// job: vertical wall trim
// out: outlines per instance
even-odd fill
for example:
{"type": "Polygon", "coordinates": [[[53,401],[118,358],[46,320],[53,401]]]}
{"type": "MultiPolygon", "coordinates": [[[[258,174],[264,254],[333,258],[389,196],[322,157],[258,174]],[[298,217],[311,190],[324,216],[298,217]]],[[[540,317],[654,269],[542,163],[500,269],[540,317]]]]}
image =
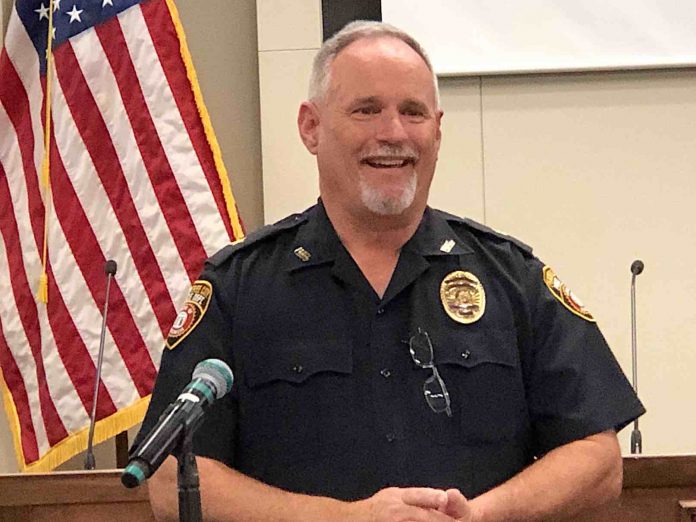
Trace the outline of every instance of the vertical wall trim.
{"type": "Polygon", "coordinates": [[[484,130],[484,118],[483,95],[483,77],[479,75],[479,94],[480,126],[481,165],[482,185],[482,197],[483,219],[484,224],[487,224],[487,215],[486,192],[486,162],[485,153],[484,130]]]}

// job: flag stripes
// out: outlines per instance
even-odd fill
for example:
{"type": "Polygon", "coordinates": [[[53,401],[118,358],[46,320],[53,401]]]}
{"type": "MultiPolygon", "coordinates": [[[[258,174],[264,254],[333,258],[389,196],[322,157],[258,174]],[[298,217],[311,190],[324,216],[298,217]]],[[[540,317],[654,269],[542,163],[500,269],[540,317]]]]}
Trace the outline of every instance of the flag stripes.
{"type": "Polygon", "coordinates": [[[58,6],[54,14],[59,23],[53,53],[50,158],[50,192],[47,201],[40,181],[44,142],[42,112],[46,102],[39,37],[30,32],[37,28],[47,31],[47,22],[38,18],[38,0],[16,0],[0,61],[0,290],[0,364],[4,396],[22,470],[49,470],[85,447],[106,284],[103,268],[107,258],[116,260],[120,269],[111,284],[103,370],[97,406],[96,442],[134,425],[146,405],[143,401],[151,391],[165,337],[190,284],[200,272],[203,261],[241,232],[217,148],[199,93],[173,4],[163,0],[113,2],[117,7],[84,2],[85,20],[104,20],[80,31],[65,16],[70,7],[58,6]],[[48,304],[37,303],[34,298],[42,268],[44,228],[48,238],[48,304]]]}

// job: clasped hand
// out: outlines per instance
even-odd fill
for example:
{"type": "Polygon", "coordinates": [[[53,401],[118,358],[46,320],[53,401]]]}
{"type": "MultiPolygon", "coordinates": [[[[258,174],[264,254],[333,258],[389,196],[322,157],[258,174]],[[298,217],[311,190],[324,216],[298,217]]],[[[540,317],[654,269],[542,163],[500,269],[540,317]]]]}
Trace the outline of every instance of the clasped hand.
{"type": "Polygon", "coordinates": [[[357,502],[355,507],[359,509],[361,516],[356,519],[374,522],[477,522],[473,509],[467,499],[456,488],[445,491],[431,488],[398,488],[394,487],[381,490],[371,497],[365,500],[357,502]]]}

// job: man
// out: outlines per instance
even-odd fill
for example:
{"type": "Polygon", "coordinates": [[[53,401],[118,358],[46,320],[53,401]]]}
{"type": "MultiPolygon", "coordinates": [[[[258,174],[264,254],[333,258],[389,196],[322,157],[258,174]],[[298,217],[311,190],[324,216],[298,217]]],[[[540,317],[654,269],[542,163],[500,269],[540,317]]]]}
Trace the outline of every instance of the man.
{"type": "MultiPolygon", "coordinates": [[[[429,209],[426,203],[439,152],[441,112],[433,70],[419,44],[395,28],[377,23],[353,23],[324,44],[315,61],[308,100],[299,107],[298,126],[304,144],[317,158],[321,199],[317,206],[262,230],[211,258],[170,334],[143,433],[150,429],[163,409],[186,383],[196,362],[209,357],[224,358],[234,370],[235,385],[231,394],[213,407],[195,441],[205,520],[276,521],[525,521],[555,519],[587,509],[620,494],[623,468],[615,432],[644,411],[625,379],[590,315],[548,267],[542,265],[526,246],[472,222],[429,209]]],[[[175,465],[171,457],[149,482],[153,508],[161,518],[176,520],[175,465]]]]}

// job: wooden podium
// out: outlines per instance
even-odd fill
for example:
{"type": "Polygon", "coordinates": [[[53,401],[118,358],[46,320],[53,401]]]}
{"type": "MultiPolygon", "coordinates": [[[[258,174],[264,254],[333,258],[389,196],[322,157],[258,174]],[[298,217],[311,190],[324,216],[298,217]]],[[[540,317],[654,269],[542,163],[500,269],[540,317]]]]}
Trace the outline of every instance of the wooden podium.
{"type": "Polygon", "coordinates": [[[624,482],[622,495],[618,500],[594,512],[576,519],[583,522],[696,522],[696,456],[632,456],[624,458],[624,482]]]}
{"type": "MultiPolygon", "coordinates": [[[[154,521],[148,502],[147,484],[133,490],[127,489],[120,484],[120,470],[106,471],[0,475],[0,522],[83,522],[106,521],[111,522],[154,521]]],[[[696,522],[696,456],[676,456],[672,457],[624,457],[624,490],[619,500],[592,513],[577,518],[577,522],[696,522]]]]}
{"type": "Polygon", "coordinates": [[[132,490],[126,489],[120,482],[121,471],[117,470],[100,471],[59,472],[40,474],[22,474],[0,475],[0,522],[94,522],[105,521],[112,522],[155,521],[148,502],[147,484],[132,490]]]}

